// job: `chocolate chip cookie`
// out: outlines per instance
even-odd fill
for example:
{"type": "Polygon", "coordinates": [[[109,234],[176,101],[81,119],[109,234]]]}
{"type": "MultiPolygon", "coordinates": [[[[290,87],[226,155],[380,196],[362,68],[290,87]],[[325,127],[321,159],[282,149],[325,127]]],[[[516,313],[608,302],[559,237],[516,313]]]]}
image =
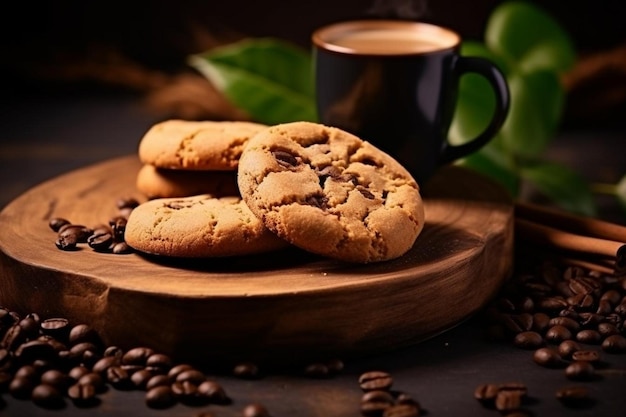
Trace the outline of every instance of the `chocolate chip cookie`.
{"type": "Polygon", "coordinates": [[[239,197],[231,197],[215,198],[209,195],[199,195],[182,198],[166,198],[151,200],[141,204],[134,209],[129,216],[124,235],[127,244],[138,251],[154,255],[187,258],[220,257],[251,254],[270,251],[285,247],[289,244],[268,230],[239,197]]]}
{"type": "Polygon", "coordinates": [[[242,197],[252,212],[262,220],[266,227],[294,245],[311,252],[345,261],[364,263],[390,260],[401,256],[413,246],[424,225],[424,208],[418,184],[404,167],[389,155],[357,137],[340,129],[309,122],[295,122],[273,126],[255,135],[248,143],[241,156],[238,169],[238,183],[242,197]]]}
{"type": "Polygon", "coordinates": [[[152,165],[143,165],[138,173],[136,180],[136,188],[149,199],[160,198],[171,198],[192,196],[202,194],[210,194],[214,196],[239,196],[235,171],[206,171],[158,168],[152,165]]]}
{"type": "Polygon", "coordinates": [[[148,130],[140,141],[138,152],[141,162],[161,168],[195,170],[236,170],[237,164],[243,148],[250,137],[266,128],[266,125],[242,121],[202,121],[168,120],[155,125],[148,130]]]}

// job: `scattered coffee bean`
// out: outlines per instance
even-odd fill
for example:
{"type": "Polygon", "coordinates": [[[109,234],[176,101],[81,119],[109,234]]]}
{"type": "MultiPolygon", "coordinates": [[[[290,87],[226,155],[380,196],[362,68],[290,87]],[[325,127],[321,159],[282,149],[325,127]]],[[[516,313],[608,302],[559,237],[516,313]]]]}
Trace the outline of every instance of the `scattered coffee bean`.
{"type": "Polygon", "coordinates": [[[80,407],[84,407],[96,405],[98,401],[97,402],[96,390],[94,386],[90,384],[78,384],[78,383],[69,387],[67,391],[67,395],[72,401],[76,405],[80,407]]]}
{"type": "Polygon", "coordinates": [[[509,413],[520,409],[522,405],[522,400],[523,396],[519,391],[513,390],[500,390],[496,396],[494,403],[497,410],[502,413],[509,413]]]}
{"type": "Polygon", "coordinates": [[[565,369],[565,374],[568,379],[582,381],[591,380],[595,375],[595,369],[593,365],[589,362],[585,361],[575,361],[567,366],[565,369]]]}
{"type": "Polygon", "coordinates": [[[212,380],[206,380],[199,385],[197,389],[199,395],[203,396],[206,399],[211,403],[216,404],[229,404],[230,400],[222,386],[218,383],[212,380]]]}
{"type": "Polygon", "coordinates": [[[483,405],[490,406],[494,405],[495,399],[499,391],[499,386],[496,384],[487,383],[489,384],[482,384],[476,387],[474,394],[474,398],[481,402],[483,405]]]}
{"type": "Polygon", "coordinates": [[[161,409],[168,408],[174,405],[176,401],[172,388],[168,385],[160,385],[153,388],[148,391],[145,396],[145,401],[148,407],[157,409],[161,409]]]}
{"type": "Polygon", "coordinates": [[[517,334],[514,338],[513,344],[519,348],[526,349],[537,349],[545,344],[543,337],[539,333],[532,331],[526,331],[517,334]]]}
{"type": "Polygon", "coordinates": [[[599,352],[594,350],[579,350],[574,352],[571,357],[573,361],[583,361],[593,363],[599,362],[600,358],[599,352]]]}
{"type": "Polygon", "coordinates": [[[389,390],[393,384],[393,380],[390,374],[386,372],[382,371],[371,371],[362,374],[359,378],[359,385],[363,391],[380,390],[389,390]]]}
{"type": "Polygon", "coordinates": [[[147,382],[146,385],[146,389],[149,390],[155,387],[165,385],[169,386],[172,382],[172,380],[170,376],[161,374],[159,375],[155,375],[150,378],[147,382]]]}
{"type": "Polygon", "coordinates": [[[61,408],[64,406],[63,396],[59,390],[55,387],[44,383],[36,386],[33,390],[31,396],[32,401],[39,406],[46,408],[56,409],[61,408]]]}
{"type": "Polygon", "coordinates": [[[58,217],[54,218],[49,219],[49,227],[55,232],[59,232],[59,229],[64,226],[70,224],[70,221],[66,219],[58,217]]]}
{"type": "Polygon", "coordinates": [[[268,410],[264,405],[256,403],[252,403],[254,404],[249,404],[244,407],[243,412],[243,417],[272,417],[268,410]]]}
{"type": "Polygon", "coordinates": [[[560,356],[564,359],[571,359],[573,353],[577,351],[582,350],[582,346],[578,343],[572,340],[567,340],[558,345],[558,352],[560,356]]]}
{"type": "Polygon", "coordinates": [[[384,412],[390,407],[392,406],[393,402],[392,403],[381,401],[366,401],[361,403],[360,408],[360,412],[362,416],[367,417],[382,417],[384,412]]]}
{"type": "Polygon", "coordinates": [[[232,373],[235,377],[246,379],[255,379],[260,377],[260,372],[258,367],[255,363],[245,362],[236,365],[233,369],[232,373]]]}
{"type": "Polygon", "coordinates": [[[556,398],[563,404],[569,407],[579,407],[587,405],[591,401],[588,388],[583,386],[569,386],[558,389],[556,392],[556,398]]]}
{"type": "Polygon", "coordinates": [[[552,368],[559,368],[565,365],[564,361],[559,354],[558,351],[553,348],[546,347],[538,349],[534,352],[533,357],[534,362],[542,366],[552,368]]]}
{"type": "Polygon", "coordinates": [[[569,340],[572,339],[572,332],[566,327],[562,325],[557,325],[550,327],[547,331],[545,335],[545,339],[549,342],[553,343],[558,344],[565,340],[569,340]]]}
{"type": "Polygon", "coordinates": [[[616,335],[611,335],[605,338],[601,346],[604,351],[610,353],[626,353],[626,337],[618,334],[614,334],[616,335]]]}
{"type": "Polygon", "coordinates": [[[589,329],[579,331],[576,335],[576,340],[582,343],[589,344],[598,344],[602,342],[602,337],[598,331],[589,329]]]}

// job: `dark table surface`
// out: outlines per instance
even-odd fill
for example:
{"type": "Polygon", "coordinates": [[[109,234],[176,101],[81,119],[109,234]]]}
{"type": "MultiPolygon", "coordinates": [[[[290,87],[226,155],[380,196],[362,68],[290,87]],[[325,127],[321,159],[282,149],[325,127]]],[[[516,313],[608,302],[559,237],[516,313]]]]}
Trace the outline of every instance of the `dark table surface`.
{"type": "MultiPolygon", "coordinates": [[[[394,389],[407,393],[419,401],[428,416],[495,416],[498,412],[481,406],[473,397],[474,388],[481,383],[519,381],[527,384],[530,399],[524,407],[534,416],[626,416],[626,355],[607,355],[605,359],[612,372],[606,372],[597,381],[576,383],[566,379],[562,370],[546,369],[533,363],[531,351],[519,349],[508,342],[496,342],[485,338],[485,322],[478,315],[448,331],[413,347],[364,358],[344,358],[346,367],[339,375],[328,379],[313,379],[305,376],[271,372],[259,380],[241,380],[228,375],[215,375],[235,402],[227,406],[214,405],[195,407],[179,404],[167,410],[154,410],[145,406],[143,392],[110,390],[103,395],[101,404],[93,408],[82,409],[69,404],[61,410],[44,410],[27,401],[14,399],[7,393],[0,394],[0,416],[92,415],[193,416],[209,410],[217,416],[239,416],[244,405],[253,402],[264,403],[274,416],[358,416],[361,393],[357,380],[362,372],[376,369],[390,372],[394,376],[394,389]],[[588,385],[596,402],[589,408],[576,410],[565,407],[556,400],[555,391],[565,385],[588,385]]],[[[139,97],[123,93],[73,91],[40,94],[33,92],[0,103],[0,208],[35,185],[63,173],[103,160],[136,152],[139,138],[158,119],[142,108],[139,97]]],[[[612,127],[568,130],[560,132],[549,152],[554,159],[573,164],[591,181],[613,181],[625,173],[626,161],[625,153],[626,131],[612,127]]],[[[600,203],[602,217],[624,223],[624,216],[616,209],[615,200],[603,199],[600,203]]]]}

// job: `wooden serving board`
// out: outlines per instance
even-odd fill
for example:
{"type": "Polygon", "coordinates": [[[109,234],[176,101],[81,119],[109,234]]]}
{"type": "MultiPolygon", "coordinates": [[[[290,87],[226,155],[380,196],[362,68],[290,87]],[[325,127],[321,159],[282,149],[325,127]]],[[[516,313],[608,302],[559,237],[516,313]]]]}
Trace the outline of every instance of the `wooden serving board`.
{"type": "Polygon", "coordinates": [[[458,167],[442,168],[423,189],[427,225],[411,250],[405,256],[389,262],[360,265],[343,263],[291,249],[258,256],[177,262],[144,257],[137,254],[119,255],[98,253],[85,246],[78,251],[64,252],[55,247],[56,234],[47,226],[50,217],[62,217],[92,227],[107,222],[116,212],[115,201],[122,196],[146,200],[135,190],[135,180],[140,164],[135,155],[103,162],[57,177],[31,189],[4,208],[0,215],[0,304],[21,313],[36,312],[43,317],[67,317],[72,321],[92,324],[108,343],[124,347],[149,346],[180,359],[192,361],[302,359],[369,354],[410,345],[452,327],[485,305],[511,272],[513,257],[513,204],[505,191],[480,175],[458,167]]]}

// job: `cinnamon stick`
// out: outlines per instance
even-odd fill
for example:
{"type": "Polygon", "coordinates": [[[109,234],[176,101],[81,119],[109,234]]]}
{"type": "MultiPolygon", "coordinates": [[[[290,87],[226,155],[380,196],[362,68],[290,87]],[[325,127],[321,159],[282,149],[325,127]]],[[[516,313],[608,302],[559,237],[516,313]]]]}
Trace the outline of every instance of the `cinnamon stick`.
{"type": "Polygon", "coordinates": [[[580,235],[621,242],[626,242],[626,226],[624,226],[594,218],[582,216],[525,202],[516,202],[515,207],[515,213],[516,217],[529,220],[538,223],[549,225],[554,228],[566,230],[580,235]]]}
{"type": "Polygon", "coordinates": [[[623,265],[624,259],[626,255],[626,246],[623,242],[606,239],[593,236],[581,235],[521,218],[515,218],[516,235],[521,238],[537,244],[567,251],[588,253],[610,258],[616,259],[616,265],[623,265]]]}

